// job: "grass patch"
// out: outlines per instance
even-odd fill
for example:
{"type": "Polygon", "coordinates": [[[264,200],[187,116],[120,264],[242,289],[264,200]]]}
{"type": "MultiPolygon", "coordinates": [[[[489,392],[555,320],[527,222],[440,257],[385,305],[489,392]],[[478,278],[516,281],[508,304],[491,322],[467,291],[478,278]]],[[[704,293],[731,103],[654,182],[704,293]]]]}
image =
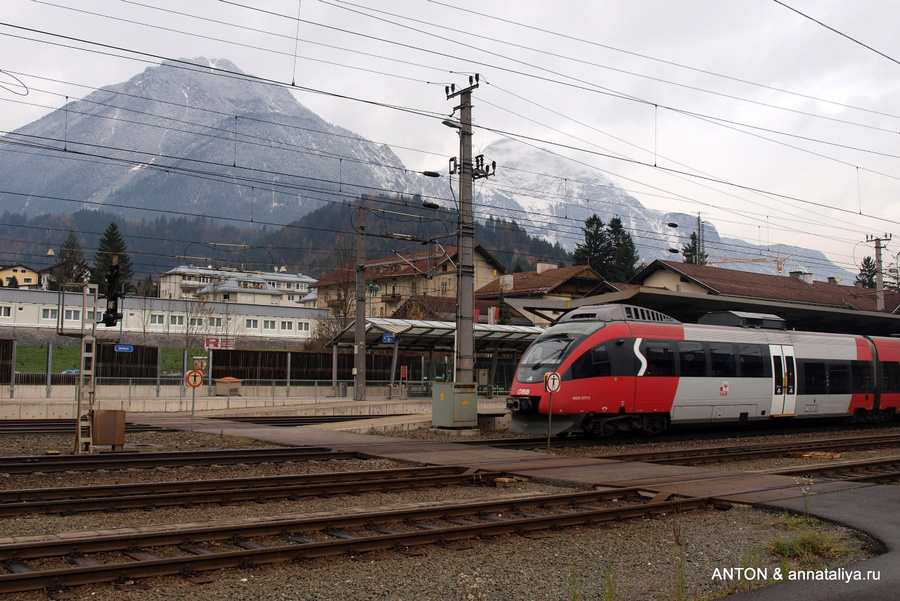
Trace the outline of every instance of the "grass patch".
{"type": "Polygon", "coordinates": [[[838,536],[809,531],[789,539],[779,537],[771,541],[769,547],[771,553],[786,559],[795,559],[808,566],[814,566],[824,560],[831,560],[847,554],[850,550],[838,536]]]}
{"type": "MultiPolygon", "coordinates": [[[[16,371],[20,373],[47,373],[47,345],[16,345],[16,371]]],[[[59,346],[54,344],[51,369],[52,373],[59,373],[65,370],[78,368],[80,359],[80,346],[59,346]]]]}
{"type": "Polygon", "coordinates": [[[793,514],[787,512],[775,518],[766,521],[765,524],[781,530],[795,530],[819,527],[825,525],[822,521],[814,517],[807,515],[793,514]]]}

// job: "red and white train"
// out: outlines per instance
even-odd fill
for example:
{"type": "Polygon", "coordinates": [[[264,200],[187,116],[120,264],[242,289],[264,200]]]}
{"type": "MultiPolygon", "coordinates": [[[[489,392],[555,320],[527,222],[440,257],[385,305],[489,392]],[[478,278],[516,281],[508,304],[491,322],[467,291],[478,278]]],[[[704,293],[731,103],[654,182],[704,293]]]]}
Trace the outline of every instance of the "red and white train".
{"type": "Polygon", "coordinates": [[[544,388],[544,373],[555,372],[561,376],[559,389],[552,396],[551,434],[586,432],[600,437],[628,429],[657,433],[674,424],[844,416],[863,421],[884,421],[892,419],[900,406],[900,338],[788,331],[777,316],[734,312],[711,314],[697,324],[682,323],[659,312],[626,304],[582,307],[565,315],[530,346],[518,364],[507,405],[512,413],[512,432],[547,433],[551,396],[544,388]]]}

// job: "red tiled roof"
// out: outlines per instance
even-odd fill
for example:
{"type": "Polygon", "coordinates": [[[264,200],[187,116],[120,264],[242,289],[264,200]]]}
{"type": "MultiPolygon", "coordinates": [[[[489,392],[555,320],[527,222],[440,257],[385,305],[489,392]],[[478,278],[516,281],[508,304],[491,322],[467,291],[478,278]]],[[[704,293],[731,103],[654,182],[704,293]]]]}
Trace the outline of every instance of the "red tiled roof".
{"type": "MultiPolygon", "coordinates": [[[[654,272],[665,268],[680,274],[690,281],[707,289],[711,294],[820,305],[869,311],[875,311],[875,289],[848,286],[825,282],[814,281],[810,284],[793,277],[754,273],[673,261],[658,260],[652,263],[629,281],[633,284],[643,282],[654,272]]],[[[891,312],[900,305],[900,293],[887,291],[885,295],[885,309],[891,312]]]]}
{"type": "MultiPolygon", "coordinates": [[[[600,285],[604,278],[588,266],[577,266],[549,269],[539,273],[535,271],[515,273],[511,274],[513,288],[503,291],[504,296],[512,297],[547,294],[568,281],[577,278],[596,280],[596,284],[600,285]]],[[[485,298],[499,296],[502,279],[498,278],[475,291],[475,296],[485,298]]]]}

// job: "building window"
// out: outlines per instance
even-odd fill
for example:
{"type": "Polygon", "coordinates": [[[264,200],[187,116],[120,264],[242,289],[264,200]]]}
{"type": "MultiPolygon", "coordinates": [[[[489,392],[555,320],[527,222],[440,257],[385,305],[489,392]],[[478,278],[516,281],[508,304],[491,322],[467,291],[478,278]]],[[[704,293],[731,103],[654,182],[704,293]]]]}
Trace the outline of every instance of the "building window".
{"type": "Polygon", "coordinates": [[[202,326],[203,324],[203,318],[201,317],[191,317],[189,320],[189,325],[192,326],[202,326]]]}
{"type": "Polygon", "coordinates": [[[92,321],[96,318],[95,317],[94,311],[88,311],[86,314],[86,318],[88,321],[92,321]]]}
{"type": "Polygon", "coordinates": [[[276,321],[274,320],[263,320],[263,329],[266,330],[275,330],[276,328],[276,321]]]}
{"type": "Polygon", "coordinates": [[[171,315],[169,321],[170,325],[177,326],[184,326],[184,316],[180,315],[171,315]]]}
{"type": "Polygon", "coordinates": [[[259,327],[258,324],[258,320],[256,319],[246,319],[245,323],[245,327],[248,329],[256,329],[259,327]]]}
{"type": "Polygon", "coordinates": [[[208,325],[211,327],[221,327],[222,325],[222,318],[220,317],[210,317],[208,320],[208,325]]]}
{"type": "Polygon", "coordinates": [[[161,314],[150,314],[150,325],[164,325],[164,316],[161,314]]]}
{"type": "Polygon", "coordinates": [[[293,322],[289,321],[282,321],[281,324],[281,329],[285,331],[291,331],[293,328],[293,322]]]}
{"type": "Polygon", "coordinates": [[[57,319],[58,315],[57,309],[53,309],[44,308],[42,311],[42,319],[57,319]]]}
{"type": "Polygon", "coordinates": [[[5,317],[10,317],[11,315],[11,307],[7,306],[3,306],[5,307],[0,307],[0,316],[5,317]]]}
{"type": "Polygon", "coordinates": [[[65,320],[72,321],[77,321],[81,318],[79,310],[75,310],[67,309],[64,313],[65,320]]]}
{"type": "Polygon", "coordinates": [[[27,278],[23,278],[24,284],[29,284],[33,283],[33,279],[30,277],[25,277],[27,278]]]}

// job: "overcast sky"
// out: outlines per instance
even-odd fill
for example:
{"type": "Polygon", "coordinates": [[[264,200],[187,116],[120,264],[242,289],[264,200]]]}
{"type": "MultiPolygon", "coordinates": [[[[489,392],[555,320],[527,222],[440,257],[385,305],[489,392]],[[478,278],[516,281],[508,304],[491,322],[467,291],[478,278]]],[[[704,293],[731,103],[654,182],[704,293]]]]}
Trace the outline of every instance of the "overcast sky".
{"type": "Polygon", "coordinates": [[[444,84],[466,85],[468,74],[480,73],[482,85],[474,92],[475,150],[508,133],[599,169],[650,208],[697,214],[715,223],[721,234],[764,244],[791,243],[821,250],[838,264],[856,273],[859,260],[875,251],[865,236],[896,232],[898,239],[886,246],[885,262],[893,262],[900,247],[900,37],[896,34],[900,5],[894,0],[783,0],[710,0],[458,1],[294,0],[175,1],[169,0],[4,0],[0,20],[0,131],[9,132],[98,87],[126,80],[162,58],[228,58],[245,72],[315,91],[297,91],[298,100],[330,122],[391,146],[411,170],[440,169],[457,153],[458,138],[439,121],[454,109],[444,92],[444,84]],[[390,106],[425,112],[425,117],[390,106]],[[24,97],[16,78],[30,90],[24,97]],[[830,30],[790,8],[824,23],[830,30]]]}

